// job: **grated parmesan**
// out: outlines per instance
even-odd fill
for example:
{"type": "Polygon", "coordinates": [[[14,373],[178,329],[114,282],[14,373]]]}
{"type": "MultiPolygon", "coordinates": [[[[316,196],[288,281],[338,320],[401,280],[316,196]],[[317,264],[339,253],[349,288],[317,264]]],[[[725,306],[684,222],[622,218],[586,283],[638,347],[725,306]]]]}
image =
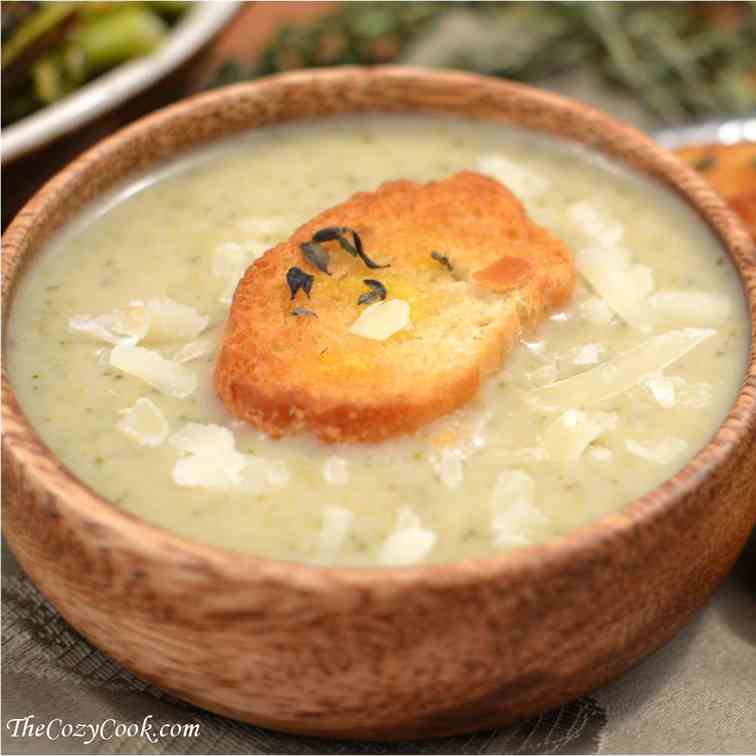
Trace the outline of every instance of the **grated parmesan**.
{"type": "Polygon", "coordinates": [[[182,399],[187,397],[195,391],[198,382],[196,374],[189,368],[176,362],[166,359],[157,352],[140,347],[121,343],[112,348],[109,359],[110,365],[129,375],[140,379],[149,385],[165,394],[182,399]]]}
{"type": "Polygon", "coordinates": [[[478,168],[479,172],[497,180],[509,189],[519,198],[525,200],[536,200],[547,192],[551,187],[551,181],[544,176],[538,174],[503,156],[495,154],[482,155],[478,161],[478,168]]]}
{"type": "Polygon", "coordinates": [[[607,447],[599,445],[591,445],[587,452],[588,457],[594,461],[604,463],[611,462],[614,456],[613,451],[607,447]]]}
{"type": "Polygon", "coordinates": [[[167,298],[150,299],[146,304],[135,302],[130,305],[131,309],[142,308],[143,313],[142,317],[147,320],[148,328],[142,340],[148,343],[155,343],[190,340],[195,338],[204,331],[208,324],[209,318],[201,314],[194,308],[167,298]]]}
{"type": "Polygon", "coordinates": [[[575,256],[575,265],[579,272],[619,317],[630,325],[642,331],[650,331],[654,326],[653,311],[648,304],[648,297],[654,286],[653,274],[650,268],[628,262],[626,253],[618,248],[610,247],[588,247],[578,251],[575,256]]]}
{"type": "Polygon", "coordinates": [[[322,520],[318,540],[318,557],[321,562],[331,562],[341,550],[354,521],[354,512],[339,506],[325,506],[322,512],[322,520]]]}
{"type": "Polygon", "coordinates": [[[526,401],[549,411],[593,405],[623,393],[641,382],[646,378],[658,373],[679,360],[701,343],[715,334],[715,330],[686,328],[662,333],[619,355],[608,361],[577,375],[525,393],[523,397],[526,401]]]}
{"type": "Polygon", "coordinates": [[[616,245],[622,240],[624,233],[624,227],[605,212],[589,201],[584,200],[575,203],[569,207],[568,214],[574,225],[588,238],[592,241],[604,245],[616,245]]]}
{"type": "Polygon", "coordinates": [[[199,487],[212,489],[227,490],[237,488],[241,482],[241,474],[245,465],[244,460],[235,452],[227,455],[190,455],[177,460],[173,469],[173,479],[176,484],[183,487],[199,487]]]}
{"type": "Polygon", "coordinates": [[[603,298],[593,295],[591,295],[580,301],[577,306],[581,318],[594,325],[609,325],[615,317],[612,309],[603,298]]]}
{"type": "Polygon", "coordinates": [[[349,332],[355,335],[374,340],[382,341],[389,338],[395,334],[411,325],[410,318],[410,308],[409,303],[401,299],[392,299],[387,301],[377,302],[368,306],[351,326],[349,332]]]}
{"type": "Polygon", "coordinates": [[[174,482],[180,486],[199,487],[224,490],[238,490],[254,495],[266,492],[271,488],[285,486],[290,481],[290,472],[282,461],[268,459],[252,454],[242,454],[236,449],[234,435],[228,428],[212,424],[187,423],[170,437],[169,443],[185,455],[176,461],[173,471],[174,482]]]}
{"type": "Polygon", "coordinates": [[[188,454],[202,455],[226,453],[235,450],[235,442],[232,432],[224,427],[211,424],[188,423],[171,436],[170,443],[177,449],[188,454]]]}
{"type": "Polygon", "coordinates": [[[670,378],[665,377],[663,374],[659,373],[647,377],[641,384],[647,388],[657,403],[662,407],[666,409],[670,409],[674,407],[676,403],[676,395],[675,382],[670,378]]]}
{"type": "Polygon", "coordinates": [[[197,487],[226,490],[238,487],[242,481],[242,472],[246,464],[245,457],[236,451],[234,437],[230,430],[221,426],[209,424],[188,423],[173,434],[169,440],[170,444],[186,455],[176,461],[173,470],[173,479],[178,486],[197,487]]]}
{"type": "Polygon", "coordinates": [[[291,475],[285,463],[279,460],[271,460],[255,455],[246,455],[240,454],[244,464],[241,470],[239,484],[247,493],[254,494],[262,493],[272,488],[284,487],[289,483],[291,475]]]}
{"type": "Polygon", "coordinates": [[[693,383],[689,383],[682,377],[675,376],[671,378],[675,387],[677,406],[699,409],[711,406],[714,400],[714,388],[712,384],[705,382],[693,383]]]}
{"type": "Polygon", "coordinates": [[[440,455],[433,455],[430,460],[441,483],[448,488],[455,488],[461,485],[464,480],[464,466],[463,453],[458,449],[444,448],[440,455]]]}
{"type": "Polygon", "coordinates": [[[548,452],[542,447],[523,447],[518,449],[504,449],[498,450],[496,458],[497,462],[507,465],[524,465],[541,463],[548,460],[548,452]]]}
{"type": "Polygon", "coordinates": [[[413,510],[403,507],[398,511],[396,528],[383,544],[378,557],[380,563],[385,565],[402,566],[410,565],[422,561],[433,548],[437,539],[435,533],[431,530],[424,528],[418,515],[413,510]]]}
{"type": "Polygon", "coordinates": [[[220,244],[215,250],[212,258],[211,267],[212,273],[223,281],[223,287],[218,300],[224,304],[230,304],[237,286],[249,266],[262,256],[270,245],[264,241],[258,239],[254,239],[244,243],[229,241],[220,244]]]}
{"type": "Polygon", "coordinates": [[[653,442],[641,442],[631,439],[626,440],[625,445],[627,450],[634,455],[650,462],[661,465],[666,465],[681,459],[688,453],[688,444],[685,440],[677,438],[669,438],[653,442]]]}
{"type": "Polygon", "coordinates": [[[598,364],[605,348],[599,343],[589,343],[576,348],[571,352],[572,356],[572,364],[580,366],[598,364]]]}
{"type": "Polygon", "coordinates": [[[97,316],[86,314],[73,316],[69,321],[69,329],[107,343],[133,345],[143,342],[158,343],[168,341],[179,341],[196,338],[207,326],[209,318],[200,314],[195,308],[167,298],[150,299],[147,303],[137,300],[131,301],[127,307],[113,310],[112,312],[97,316]]]}
{"type": "Polygon", "coordinates": [[[324,461],[322,474],[324,481],[330,485],[337,486],[342,486],[347,484],[349,479],[349,474],[347,460],[341,457],[331,456],[324,461]]]}
{"type": "Polygon", "coordinates": [[[169,424],[161,410],[148,398],[138,398],[134,406],[120,411],[122,418],[116,423],[116,428],[140,445],[153,447],[161,445],[168,436],[170,429],[169,424]]]}
{"type": "Polygon", "coordinates": [[[525,372],[525,380],[528,385],[536,387],[550,384],[559,379],[559,370],[555,362],[549,362],[535,369],[525,372]]]}
{"type": "Polygon", "coordinates": [[[489,504],[493,512],[491,527],[494,543],[498,546],[520,546],[530,544],[538,535],[546,532],[550,522],[535,504],[535,482],[531,476],[519,470],[504,470],[498,475],[489,504]]]}
{"type": "Polygon", "coordinates": [[[726,321],[730,314],[731,304],[730,300],[724,295],[695,291],[659,291],[651,297],[651,304],[659,321],[673,325],[685,325],[704,326],[719,325],[726,321]]]}
{"type": "Polygon", "coordinates": [[[120,344],[136,345],[145,336],[149,327],[149,322],[140,309],[136,312],[143,314],[138,318],[136,313],[121,310],[117,310],[112,313],[95,316],[87,314],[75,315],[69,319],[69,329],[76,333],[80,333],[94,339],[115,345],[120,344]]]}
{"type": "Polygon", "coordinates": [[[267,460],[268,469],[266,475],[269,485],[273,487],[283,487],[289,484],[291,480],[291,473],[286,463],[282,460],[267,460]]]}
{"type": "Polygon", "coordinates": [[[619,416],[614,413],[568,409],[547,428],[544,435],[544,446],[548,453],[550,459],[563,462],[577,462],[590,444],[603,435],[616,429],[619,422],[619,416]]]}
{"type": "Polygon", "coordinates": [[[177,350],[172,356],[172,360],[179,363],[184,363],[196,360],[212,352],[213,348],[213,343],[208,339],[204,338],[199,340],[189,341],[177,350]]]}

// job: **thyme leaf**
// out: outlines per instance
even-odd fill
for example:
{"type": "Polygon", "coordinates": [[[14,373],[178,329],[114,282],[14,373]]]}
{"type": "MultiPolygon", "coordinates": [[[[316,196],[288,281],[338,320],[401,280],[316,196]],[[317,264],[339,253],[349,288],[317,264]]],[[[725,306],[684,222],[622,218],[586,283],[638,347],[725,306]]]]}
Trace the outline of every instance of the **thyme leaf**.
{"type": "Polygon", "coordinates": [[[357,305],[367,305],[378,301],[385,300],[387,295],[387,291],[385,287],[380,281],[373,279],[364,279],[363,282],[369,287],[370,291],[363,293],[358,299],[357,305]]]}
{"type": "Polygon", "coordinates": [[[337,240],[341,237],[343,233],[349,230],[345,227],[326,227],[316,231],[312,238],[315,242],[324,242],[337,240]]]}
{"type": "Polygon", "coordinates": [[[359,257],[365,264],[368,268],[375,269],[390,267],[390,264],[382,265],[375,262],[365,253],[362,241],[357,231],[349,227],[326,227],[316,232],[311,239],[315,242],[337,241],[342,248],[344,250],[353,256],[359,257]],[[347,235],[351,235],[352,241],[347,238],[347,235]]]}
{"type": "Polygon", "coordinates": [[[292,311],[292,316],[311,317],[318,317],[316,313],[308,308],[300,307],[295,307],[292,311]]]}
{"type": "Polygon", "coordinates": [[[703,173],[716,166],[718,161],[715,155],[707,154],[695,162],[693,166],[696,170],[703,173]]]}
{"type": "Polygon", "coordinates": [[[300,248],[306,261],[322,272],[331,275],[328,267],[330,260],[330,255],[321,245],[314,241],[300,244],[300,248]]]}
{"type": "Polygon", "coordinates": [[[431,258],[438,262],[448,269],[449,271],[453,271],[453,267],[449,257],[437,251],[433,251],[431,254],[431,258]]]}
{"type": "Polygon", "coordinates": [[[296,267],[292,267],[287,271],[286,278],[291,294],[290,299],[294,300],[299,290],[302,289],[309,298],[314,280],[314,276],[307,273],[296,267]]]}

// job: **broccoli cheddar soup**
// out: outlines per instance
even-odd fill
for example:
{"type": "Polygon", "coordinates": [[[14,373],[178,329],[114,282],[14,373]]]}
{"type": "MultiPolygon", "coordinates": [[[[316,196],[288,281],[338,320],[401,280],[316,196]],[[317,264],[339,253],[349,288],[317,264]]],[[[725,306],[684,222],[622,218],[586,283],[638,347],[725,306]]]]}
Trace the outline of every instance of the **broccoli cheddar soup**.
{"type": "MultiPolygon", "coordinates": [[[[6,366],[20,403],[37,432],[72,472],[116,506],[187,538],[249,554],[323,564],[404,565],[494,555],[557,537],[630,503],[678,471],[713,436],[740,391],[751,332],[740,282],[721,244],[687,206],[659,185],[572,145],[492,124],[424,117],[358,116],[266,128],[192,154],[124,186],[73,222],[39,254],[19,285],[9,325],[6,366]],[[464,170],[502,183],[522,202],[531,220],[569,251],[576,276],[573,292],[534,329],[525,329],[501,364],[466,401],[408,431],[380,441],[323,441],[306,429],[274,437],[230,413],[216,393],[215,370],[234,293],[248,266],[262,271],[272,258],[263,254],[318,214],[389,180],[443,181],[464,170]]],[[[442,345],[458,333],[440,286],[459,292],[454,273],[455,249],[433,251],[417,280],[397,283],[400,266],[364,269],[365,283],[340,314],[356,351],[362,343],[400,343],[407,354],[431,317],[444,324],[436,346],[414,345],[429,369],[455,365],[455,351],[442,345]]],[[[340,296],[339,264],[358,264],[354,237],[331,228],[296,266],[254,296],[280,298],[286,317],[271,320],[276,344],[302,339],[317,318],[323,291],[340,296]]],[[[306,349],[286,349],[285,370],[304,381],[306,349]]],[[[322,349],[323,360],[348,360],[350,355],[322,349]]],[[[364,252],[382,263],[367,234],[364,252]]],[[[454,213],[465,215],[464,198],[454,213]]]]}

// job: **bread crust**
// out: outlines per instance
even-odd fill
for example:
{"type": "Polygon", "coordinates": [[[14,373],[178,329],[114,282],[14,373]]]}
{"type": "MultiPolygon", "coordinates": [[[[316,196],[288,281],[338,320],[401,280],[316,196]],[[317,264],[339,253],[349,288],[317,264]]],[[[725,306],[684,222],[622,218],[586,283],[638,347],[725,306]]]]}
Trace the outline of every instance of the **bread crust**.
{"type": "Polygon", "coordinates": [[[374,192],[363,192],[326,211],[299,228],[288,241],[273,248],[247,270],[236,290],[215,371],[216,392],[231,413],[274,437],[308,430],[326,442],[373,442],[411,432],[474,398],[484,378],[498,368],[525,328],[534,328],[549,310],[565,304],[573,292],[575,276],[571,255],[563,243],[529,220],[521,203],[499,182],[472,172],[463,172],[427,185],[405,180],[386,183],[374,192]],[[409,301],[412,326],[380,342],[349,333],[349,328],[365,308],[357,303],[366,278],[381,280],[389,297],[409,301]],[[300,246],[321,229],[335,226],[356,228],[370,257],[386,269],[371,269],[339,248],[337,241],[323,244],[330,254],[329,276],[304,259],[300,246]],[[294,265],[315,278],[309,299],[301,290],[292,303],[285,273],[294,265]],[[315,316],[293,316],[294,306],[308,308],[315,316]],[[452,270],[430,255],[435,251],[449,258],[452,270]]]}
{"type": "Polygon", "coordinates": [[[676,150],[677,154],[700,172],[729,203],[745,222],[754,238],[756,239],[756,142],[743,142],[735,145],[699,145],[686,147],[676,150]]]}

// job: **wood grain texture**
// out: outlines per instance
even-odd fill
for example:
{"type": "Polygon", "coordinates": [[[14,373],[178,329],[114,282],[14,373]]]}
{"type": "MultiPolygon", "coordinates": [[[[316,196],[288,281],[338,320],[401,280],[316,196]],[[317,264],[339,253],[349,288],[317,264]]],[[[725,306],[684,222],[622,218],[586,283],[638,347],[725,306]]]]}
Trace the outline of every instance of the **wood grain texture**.
{"type": "MultiPolygon", "coordinates": [[[[261,560],[186,541],[115,509],[65,470],[29,426],[3,373],[3,469],[5,476],[4,531],[22,566],[68,621],[90,641],[142,677],[210,710],[269,727],[310,734],[377,739],[452,734],[497,725],[551,708],[610,680],[667,640],[705,600],[731,566],[756,520],[756,357],[752,351],[745,383],[732,411],[712,441],[678,475],[623,510],[558,541],[497,558],[441,565],[391,569],[333,569],[261,560]]],[[[397,68],[296,72],[199,96],[145,118],[90,150],[43,188],[22,211],[5,235],[2,286],[6,329],[15,281],[40,245],[79,209],[123,178],[208,141],[261,125],[324,114],[372,111],[451,113],[518,124],[580,142],[653,176],[681,194],[721,238],[737,266],[756,321],[756,252],[746,229],[701,178],[647,138],[597,112],[528,87],[470,75],[397,68]]]]}

